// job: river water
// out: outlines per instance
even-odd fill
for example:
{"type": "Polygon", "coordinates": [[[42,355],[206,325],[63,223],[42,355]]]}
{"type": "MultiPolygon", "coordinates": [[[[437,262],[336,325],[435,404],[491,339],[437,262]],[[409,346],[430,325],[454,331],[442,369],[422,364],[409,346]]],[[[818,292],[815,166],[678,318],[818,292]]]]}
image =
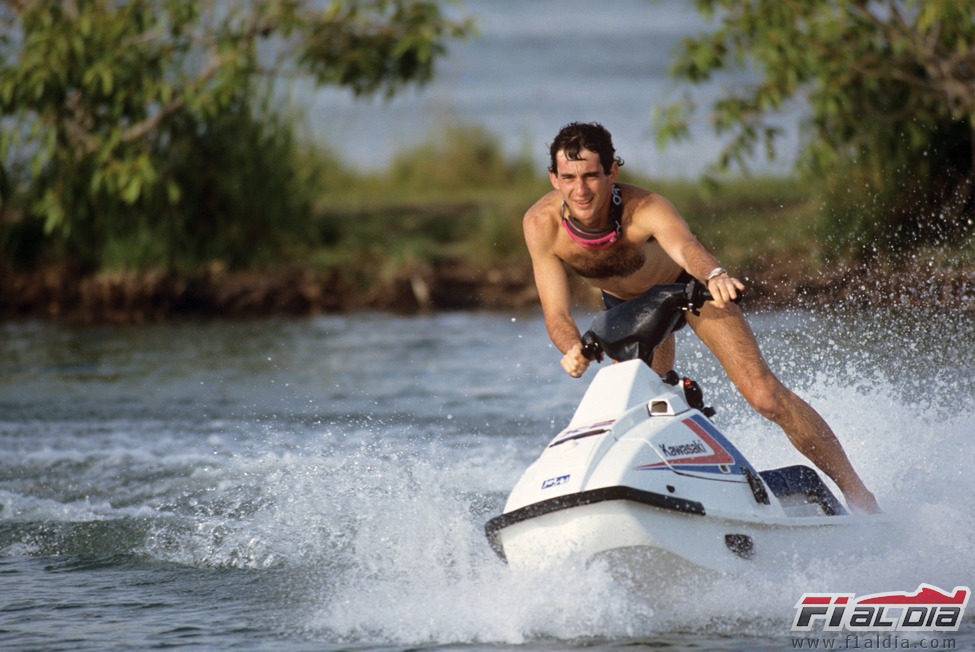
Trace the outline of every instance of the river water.
{"type": "MultiPolygon", "coordinates": [[[[898,316],[777,312],[751,316],[763,348],[780,376],[818,408],[842,437],[850,456],[897,526],[898,537],[882,550],[837,550],[829,563],[796,559],[788,573],[666,578],[642,587],[601,564],[515,573],[495,557],[482,534],[483,522],[500,511],[508,489],[551,436],[565,425],[592,372],[581,382],[563,376],[537,313],[448,313],[409,317],[370,313],[278,320],[83,327],[30,322],[0,325],[0,648],[58,650],[191,646],[199,648],[354,650],[792,649],[794,604],[803,592],[913,592],[921,582],[944,588],[975,585],[975,476],[970,472],[975,436],[975,319],[972,315],[898,316]]],[[[679,332],[679,370],[699,380],[718,409],[717,422],[761,468],[802,461],[780,432],[750,411],[690,332],[679,332]]],[[[969,613],[958,631],[899,641],[975,648],[975,613],[969,613]]]]}

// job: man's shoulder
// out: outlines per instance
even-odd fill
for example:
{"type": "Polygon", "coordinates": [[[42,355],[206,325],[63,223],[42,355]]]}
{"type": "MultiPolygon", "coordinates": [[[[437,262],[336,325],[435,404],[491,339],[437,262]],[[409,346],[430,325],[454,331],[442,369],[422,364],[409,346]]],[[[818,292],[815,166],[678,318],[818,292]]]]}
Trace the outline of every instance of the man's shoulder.
{"type": "Polygon", "coordinates": [[[668,215],[675,211],[673,204],[664,196],[652,190],[636,186],[620,184],[623,191],[623,203],[634,220],[643,221],[662,215],[668,215]]]}
{"type": "Polygon", "coordinates": [[[560,205],[559,193],[556,191],[551,191],[540,198],[526,211],[523,220],[525,228],[545,229],[553,225],[557,225],[560,205]]]}
{"type": "Polygon", "coordinates": [[[657,192],[646,188],[630,184],[622,184],[621,182],[620,187],[622,192],[622,196],[625,206],[628,202],[633,206],[648,207],[656,205],[662,202],[667,202],[666,198],[657,192]]]}
{"type": "Polygon", "coordinates": [[[534,257],[546,252],[550,253],[557,237],[559,225],[559,213],[560,201],[558,193],[553,191],[543,196],[528,209],[523,218],[523,232],[529,251],[534,257]]]}

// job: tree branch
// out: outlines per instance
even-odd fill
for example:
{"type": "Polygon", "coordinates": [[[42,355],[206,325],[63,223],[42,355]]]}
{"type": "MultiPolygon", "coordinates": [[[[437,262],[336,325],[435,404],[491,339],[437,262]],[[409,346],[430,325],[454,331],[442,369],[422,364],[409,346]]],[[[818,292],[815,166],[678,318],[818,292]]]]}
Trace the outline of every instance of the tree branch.
{"type": "MultiPolygon", "coordinates": [[[[177,96],[159,111],[143,120],[130,126],[122,132],[121,138],[122,142],[132,142],[140,139],[155,129],[167,118],[181,109],[186,104],[186,87],[177,96]]],[[[230,57],[226,55],[214,55],[198,77],[190,83],[188,87],[199,87],[203,85],[216,74],[230,57]]]]}

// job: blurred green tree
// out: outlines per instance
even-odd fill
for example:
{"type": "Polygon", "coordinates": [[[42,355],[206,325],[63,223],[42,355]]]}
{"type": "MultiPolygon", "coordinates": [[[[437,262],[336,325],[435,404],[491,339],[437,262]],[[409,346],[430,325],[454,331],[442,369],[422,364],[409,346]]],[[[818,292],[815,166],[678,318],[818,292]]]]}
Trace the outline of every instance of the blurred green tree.
{"type": "MultiPolygon", "coordinates": [[[[908,252],[927,245],[956,247],[971,239],[975,173],[975,0],[697,0],[698,9],[718,26],[710,33],[685,40],[671,70],[676,77],[698,83],[711,79],[717,72],[734,67],[748,71],[754,81],[732,87],[710,107],[716,133],[730,136],[711,170],[725,171],[736,164],[745,168],[746,159],[762,146],[774,158],[777,136],[776,115],[799,97],[809,106],[801,131],[800,172],[808,179],[823,183],[824,199],[820,225],[825,254],[868,261],[880,256],[903,260],[908,252]]],[[[660,143],[687,136],[694,103],[687,94],[682,100],[655,109],[654,121],[660,143]]]]}
{"type": "Polygon", "coordinates": [[[310,3],[297,0],[7,0],[0,2],[0,198],[6,239],[23,249],[25,238],[8,236],[12,229],[60,243],[61,251],[89,269],[107,265],[179,265],[217,259],[230,266],[252,264],[280,244],[282,234],[299,227],[310,202],[297,180],[293,124],[281,113],[274,95],[274,81],[284,76],[310,76],[316,83],[344,86],[359,94],[394,93],[405,84],[427,82],[448,40],[471,33],[471,21],[446,17],[436,0],[353,0],[310,3]]]}

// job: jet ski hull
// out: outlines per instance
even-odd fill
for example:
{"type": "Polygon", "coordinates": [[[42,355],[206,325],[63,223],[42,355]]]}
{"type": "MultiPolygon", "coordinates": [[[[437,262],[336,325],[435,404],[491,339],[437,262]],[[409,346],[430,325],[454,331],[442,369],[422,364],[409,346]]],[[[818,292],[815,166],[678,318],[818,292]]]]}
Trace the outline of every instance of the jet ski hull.
{"type": "Polygon", "coordinates": [[[608,551],[627,549],[655,550],[668,553],[694,566],[725,572],[741,571],[790,561],[798,557],[828,554],[843,539],[850,538],[848,544],[860,545],[864,534],[862,520],[850,515],[752,520],[709,514],[702,504],[626,487],[613,487],[572,495],[503,515],[488,522],[485,529],[494,550],[514,566],[540,567],[571,557],[591,558],[608,551]]]}

